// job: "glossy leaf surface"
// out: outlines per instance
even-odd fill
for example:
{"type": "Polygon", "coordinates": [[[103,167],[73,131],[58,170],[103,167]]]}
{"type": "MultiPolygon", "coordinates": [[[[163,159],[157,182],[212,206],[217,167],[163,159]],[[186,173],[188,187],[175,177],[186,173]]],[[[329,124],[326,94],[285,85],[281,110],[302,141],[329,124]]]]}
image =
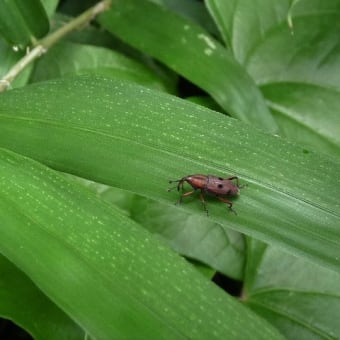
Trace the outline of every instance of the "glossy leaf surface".
{"type": "Polygon", "coordinates": [[[79,340],[84,338],[84,331],[42,293],[32,281],[12,263],[0,254],[0,316],[12,320],[17,324],[24,328],[33,336],[37,339],[66,339],[79,340]]]}
{"type": "Polygon", "coordinates": [[[258,89],[245,71],[225,48],[204,30],[190,20],[177,15],[161,7],[144,0],[120,0],[114,2],[112,8],[100,16],[99,21],[105,28],[126,42],[158,59],[169,67],[206,91],[230,114],[245,121],[273,132],[277,130],[276,124],[269,112],[258,89]]]}
{"type": "Polygon", "coordinates": [[[211,337],[219,339],[229,333],[232,338],[243,333],[245,337],[266,338],[279,338],[278,333],[268,324],[207,280],[180,257],[154,238],[149,233],[126,217],[118,210],[99,199],[91,192],[38,163],[8,151],[0,150],[0,251],[32,279],[40,289],[94,338],[151,337],[175,339],[192,337],[203,338],[211,337]]]}
{"type": "Polygon", "coordinates": [[[332,271],[286,253],[272,247],[267,246],[255,240],[249,240],[247,266],[245,277],[244,299],[247,305],[264,317],[274,325],[289,339],[317,339],[336,338],[340,331],[337,315],[340,313],[340,297],[338,289],[340,282],[340,274],[332,271]]]}
{"type": "Polygon", "coordinates": [[[144,65],[127,57],[120,53],[104,48],[82,44],[67,43],[65,42],[54,47],[44,56],[38,61],[31,79],[33,82],[45,80],[53,78],[75,75],[89,74],[102,75],[106,77],[111,78],[133,81],[142,85],[164,91],[167,87],[166,83],[159,77],[144,65]]]}
{"type": "MultiPolygon", "coordinates": [[[[209,173],[224,176],[237,173],[243,183],[249,184],[234,203],[238,216],[228,212],[223,204],[212,199],[207,200],[211,220],[260,239],[289,249],[296,254],[302,254],[339,271],[339,246],[340,242],[339,219],[339,163],[291,144],[282,139],[268,135],[218,113],[168,95],[130,84],[96,78],[84,77],[44,83],[12,91],[2,94],[0,104],[0,142],[2,146],[35,158],[57,169],[141,194],[172,205],[178,194],[166,192],[168,180],[192,173],[209,173]],[[202,132],[202,126],[210,127],[202,132]],[[12,138],[16,134],[21,138],[12,138]]],[[[199,201],[187,199],[180,208],[205,217],[199,201]]]]}
{"type": "Polygon", "coordinates": [[[340,120],[338,110],[340,103],[340,79],[338,75],[340,56],[340,44],[338,39],[340,32],[340,2],[336,0],[315,1],[303,0],[299,1],[283,0],[259,0],[255,1],[239,0],[226,1],[222,0],[206,0],[208,7],[221,33],[236,59],[242,64],[262,91],[266,99],[268,106],[272,111],[282,132],[292,140],[305,145],[310,150],[314,149],[338,157],[340,156],[340,120]]]}
{"type": "Polygon", "coordinates": [[[0,1],[0,33],[6,40],[9,43],[23,47],[30,44],[47,33],[49,28],[49,22],[43,6],[39,0],[27,0],[23,1],[17,0],[0,1]]]}

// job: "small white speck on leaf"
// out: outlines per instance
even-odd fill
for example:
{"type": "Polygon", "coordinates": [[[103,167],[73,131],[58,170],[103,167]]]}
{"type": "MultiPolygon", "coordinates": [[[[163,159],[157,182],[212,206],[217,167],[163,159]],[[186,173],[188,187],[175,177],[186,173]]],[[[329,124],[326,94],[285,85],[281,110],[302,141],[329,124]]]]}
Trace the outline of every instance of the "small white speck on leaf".
{"type": "Polygon", "coordinates": [[[198,38],[202,40],[208,45],[210,49],[216,49],[216,46],[213,40],[208,36],[204,34],[200,34],[199,33],[198,38]]]}

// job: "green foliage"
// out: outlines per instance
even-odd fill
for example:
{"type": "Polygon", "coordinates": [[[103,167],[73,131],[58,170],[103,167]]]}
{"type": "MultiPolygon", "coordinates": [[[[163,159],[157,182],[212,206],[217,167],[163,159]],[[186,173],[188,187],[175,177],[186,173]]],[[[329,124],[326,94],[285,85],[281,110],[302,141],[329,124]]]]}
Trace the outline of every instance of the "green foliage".
{"type": "Polygon", "coordinates": [[[33,42],[38,38],[40,38],[48,32],[49,28],[49,23],[43,6],[40,0],[28,0],[24,1],[12,0],[0,1],[0,35],[9,42],[21,48],[33,42]]]}
{"type": "MultiPolygon", "coordinates": [[[[99,16],[96,24],[82,29],[53,47],[19,76],[10,90],[0,95],[0,315],[15,322],[38,339],[71,338],[124,338],[255,338],[323,339],[337,338],[340,333],[337,317],[340,311],[338,287],[340,278],[340,168],[339,67],[340,1],[206,0],[205,4],[189,1],[115,0],[109,10],[99,16]],[[207,197],[209,218],[204,212],[196,195],[184,198],[182,205],[174,206],[180,193],[167,191],[169,181],[193,173],[202,173],[222,176],[237,175],[245,186],[233,201],[237,216],[213,197],[207,197]],[[243,282],[243,288],[238,301],[214,285],[210,279],[214,270],[243,282]],[[182,98],[183,77],[193,85],[196,104],[182,98]],[[12,301],[24,301],[24,307],[12,301]],[[188,262],[175,252],[193,261],[188,262]]],[[[0,74],[4,75],[19,58],[5,40],[22,45],[34,39],[15,41],[9,36],[24,36],[20,25],[2,33],[0,74]]],[[[61,26],[61,9],[75,14],[80,2],[68,0],[54,11],[56,1],[42,2],[57,31],[61,26]]],[[[44,27],[45,13],[37,11],[36,20],[27,20],[26,38],[44,27]]],[[[27,9],[7,8],[11,15],[24,16],[27,9]]],[[[7,18],[1,13],[0,27],[5,27],[7,18]]]]}

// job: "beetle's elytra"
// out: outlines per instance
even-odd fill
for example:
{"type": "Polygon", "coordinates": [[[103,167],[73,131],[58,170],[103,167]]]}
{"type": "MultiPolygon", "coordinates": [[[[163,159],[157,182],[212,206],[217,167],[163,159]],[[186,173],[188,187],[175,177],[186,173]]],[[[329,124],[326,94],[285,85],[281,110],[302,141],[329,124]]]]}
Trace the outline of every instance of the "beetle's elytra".
{"type": "Polygon", "coordinates": [[[239,182],[237,176],[232,176],[225,178],[209,175],[195,174],[186,176],[178,180],[170,180],[169,183],[178,183],[175,187],[169,188],[168,191],[172,191],[176,187],[179,192],[180,190],[184,191],[184,183],[187,182],[194,190],[181,194],[181,195],[177,203],[181,203],[183,198],[192,195],[196,190],[200,190],[200,199],[207,214],[208,214],[208,211],[204,197],[204,194],[208,193],[214,196],[224,203],[226,203],[231,211],[232,211],[236,214],[235,210],[232,207],[233,205],[231,201],[223,196],[233,196],[238,195],[240,191],[240,187],[239,182]],[[235,180],[235,183],[232,181],[235,180]]]}

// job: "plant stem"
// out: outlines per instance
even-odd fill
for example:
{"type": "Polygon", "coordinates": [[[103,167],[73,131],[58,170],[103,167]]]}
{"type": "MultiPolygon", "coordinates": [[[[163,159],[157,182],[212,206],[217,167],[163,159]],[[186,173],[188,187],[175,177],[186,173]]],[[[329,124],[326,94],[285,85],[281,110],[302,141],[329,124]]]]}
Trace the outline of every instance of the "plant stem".
{"type": "Polygon", "coordinates": [[[0,81],[0,92],[4,91],[9,87],[11,83],[20,73],[23,69],[36,59],[40,57],[42,54],[46,53],[49,48],[55,44],[65,36],[71,32],[84,26],[94,19],[97,15],[107,10],[111,5],[111,0],[103,0],[63,26],[59,29],[53,32],[42,39],[37,41],[34,48],[29,51],[23,58],[18,61],[0,81]]]}

